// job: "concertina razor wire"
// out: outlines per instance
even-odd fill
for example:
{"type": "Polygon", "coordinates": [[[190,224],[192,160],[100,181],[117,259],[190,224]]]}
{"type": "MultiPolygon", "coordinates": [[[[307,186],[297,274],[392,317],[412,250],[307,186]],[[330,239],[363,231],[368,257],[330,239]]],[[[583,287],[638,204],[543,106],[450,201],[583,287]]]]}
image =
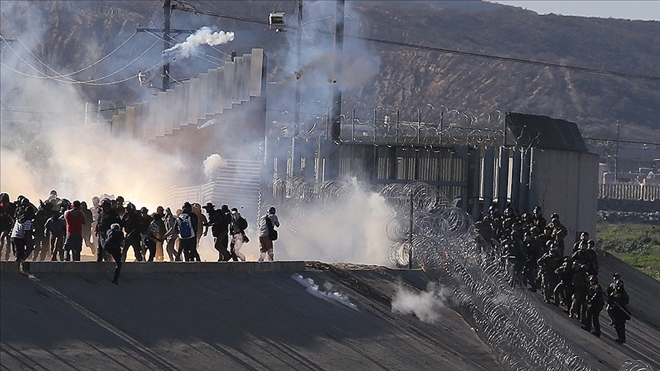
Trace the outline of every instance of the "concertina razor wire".
{"type": "MultiPolygon", "coordinates": [[[[423,268],[431,278],[452,291],[450,302],[476,330],[484,341],[496,352],[503,365],[512,370],[542,369],[547,370],[591,370],[590,366],[571,350],[561,335],[552,329],[552,319],[542,314],[522,291],[511,286],[506,270],[492,253],[491,248],[476,232],[472,218],[465,212],[457,207],[435,187],[417,181],[405,184],[390,184],[381,187],[378,192],[386,201],[393,212],[384,223],[385,234],[391,242],[387,254],[391,263],[399,267],[408,266],[409,252],[413,248],[413,263],[423,268]],[[409,237],[411,205],[413,218],[412,238],[409,237]]],[[[316,210],[322,211],[334,204],[355,185],[347,182],[325,182],[318,184],[311,184],[300,179],[294,179],[287,182],[277,179],[273,181],[274,194],[286,192],[288,197],[279,198],[293,219],[303,219],[311,203],[316,210]]]]}

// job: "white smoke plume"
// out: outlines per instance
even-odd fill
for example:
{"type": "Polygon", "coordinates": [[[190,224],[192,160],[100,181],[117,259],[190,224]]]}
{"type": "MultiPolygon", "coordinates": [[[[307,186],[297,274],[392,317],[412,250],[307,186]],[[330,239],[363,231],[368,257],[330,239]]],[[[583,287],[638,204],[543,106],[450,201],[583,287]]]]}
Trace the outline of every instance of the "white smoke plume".
{"type": "Polygon", "coordinates": [[[203,163],[203,168],[205,176],[209,181],[213,179],[218,169],[223,168],[227,166],[226,160],[222,158],[219,154],[212,154],[205,159],[203,163]]]}
{"type": "Polygon", "coordinates": [[[193,34],[187,37],[185,41],[177,44],[170,48],[163,51],[163,55],[173,60],[178,57],[187,58],[193,53],[198,46],[202,45],[217,46],[234,40],[234,32],[214,31],[205,25],[193,34]]]}
{"type": "Polygon", "coordinates": [[[281,224],[279,239],[275,243],[275,252],[277,260],[314,260],[326,262],[349,262],[365,264],[389,265],[388,254],[389,241],[385,232],[386,220],[393,214],[382,195],[361,188],[354,179],[349,191],[331,204],[322,206],[312,203],[304,208],[288,210],[284,207],[277,209],[281,224]]]}
{"type": "Polygon", "coordinates": [[[423,322],[434,323],[440,319],[439,309],[445,307],[447,293],[446,290],[434,284],[429,284],[426,291],[418,293],[405,288],[401,286],[397,287],[395,296],[392,301],[392,311],[396,313],[409,314],[413,314],[423,322]]]}

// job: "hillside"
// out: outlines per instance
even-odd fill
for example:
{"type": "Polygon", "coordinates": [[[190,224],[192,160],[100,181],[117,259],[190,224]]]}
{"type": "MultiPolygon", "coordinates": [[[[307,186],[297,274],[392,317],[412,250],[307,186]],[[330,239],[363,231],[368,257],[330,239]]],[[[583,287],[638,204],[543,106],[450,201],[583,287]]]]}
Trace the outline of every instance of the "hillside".
{"type": "MultiPolygon", "coordinates": [[[[362,107],[368,111],[380,106],[386,109],[401,108],[406,119],[415,119],[415,109],[419,108],[425,121],[438,121],[443,105],[475,117],[498,109],[547,115],[577,122],[588,137],[616,138],[616,122],[621,124],[620,139],[660,142],[660,49],[652,46],[660,45],[660,22],[653,22],[541,15],[515,8],[480,2],[391,2],[347,1],[345,54],[356,60],[368,55],[369,64],[346,64],[346,80],[361,75],[361,80],[345,90],[346,107],[362,107]],[[507,61],[439,51],[439,49],[481,54],[647,76],[648,78],[625,77],[507,61]],[[421,46],[417,48],[359,39],[368,38],[421,46]]],[[[57,0],[45,2],[11,1],[2,3],[2,34],[8,37],[30,33],[43,38],[34,52],[49,65],[64,71],[72,71],[92,63],[113,50],[139,27],[162,28],[162,1],[114,1],[102,2],[57,0]],[[46,20],[36,29],[32,20],[37,14],[46,20]]],[[[172,27],[196,29],[206,24],[237,32],[236,42],[221,48],[222,52],[204,50],[218,59],[192,60],[172,67],[173,78],[184,79],[217,65],[211,62],[226,59],[229,51],[248,52],[251,47],[264,47],[269,57],[269,79],[274,83],[291,82],[294,28],[282,35],[264,27],[269,11],[282,10],[288,15],[288,23],[295,25],[293,1],[175,1],[178,7],[173,13],[172,27]],[[204,14],[229,14],[228,19],[204,14]],[[197,14],[178,9],[198,10],[197,14]]],[[[81,78],[104,76],[151,47],[148,53],[120,75],[130,77],[159,58],[162,42],[149,33],[140,33],[104,62],[79,74],[81,78]]],[[[304,11],[305,28],[302,46],[304,58],[329,52],[321,47],[331,45],[333,2],[309,2],[304,11]]],[[[151,93],[132,79],[125,83],[102,86],[82,86],[81,90],[90,101],[105,100],[118,107],[143,99],[151,93]]],[[[326,72],[317,76],[310,73],[302,88],[329,90],[326,72]]],[[[328,92],[324,95],[304,94],[310,114],[323,114],[325,105],[309,108],[316,101],[328,101],[328,92]]],[[[304,62],[306,68],[326,57],[304,62]]],[[[288,109],[273,101],[272,109],[288,109]]],[[[6,49],[2,59],[12,57],[6,49]]],[[[12,73],[3,69],[3,78],[12,73]]]]}

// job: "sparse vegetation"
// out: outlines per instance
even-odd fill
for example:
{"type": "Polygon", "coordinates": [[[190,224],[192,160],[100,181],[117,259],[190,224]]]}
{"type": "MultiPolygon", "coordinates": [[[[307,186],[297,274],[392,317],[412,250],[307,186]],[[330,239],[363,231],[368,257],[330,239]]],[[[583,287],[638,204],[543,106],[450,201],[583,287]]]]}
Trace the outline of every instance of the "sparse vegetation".
{"type": "Polygon", "coordinates": [[[611,223],[604,221],[597,222],[597,246],[613,254],[627,263],[635,267],[658,280],[660,280],[660,226],[647,224],[629,223],[611,223]]]}

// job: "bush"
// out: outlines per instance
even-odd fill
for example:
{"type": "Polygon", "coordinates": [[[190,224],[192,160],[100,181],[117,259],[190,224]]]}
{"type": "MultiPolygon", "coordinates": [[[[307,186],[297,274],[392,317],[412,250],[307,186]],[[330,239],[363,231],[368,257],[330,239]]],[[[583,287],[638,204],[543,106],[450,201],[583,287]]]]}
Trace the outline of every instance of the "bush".
{"type": "Polygon", "coordinates": [[[621,259],[625,262],[639,269],[645,273],[659,280],[660,280],[660,228],[654,225],[634,223],[611,223],[604,221],[597,222],[597,246],[613,254],[621,259]]]}

